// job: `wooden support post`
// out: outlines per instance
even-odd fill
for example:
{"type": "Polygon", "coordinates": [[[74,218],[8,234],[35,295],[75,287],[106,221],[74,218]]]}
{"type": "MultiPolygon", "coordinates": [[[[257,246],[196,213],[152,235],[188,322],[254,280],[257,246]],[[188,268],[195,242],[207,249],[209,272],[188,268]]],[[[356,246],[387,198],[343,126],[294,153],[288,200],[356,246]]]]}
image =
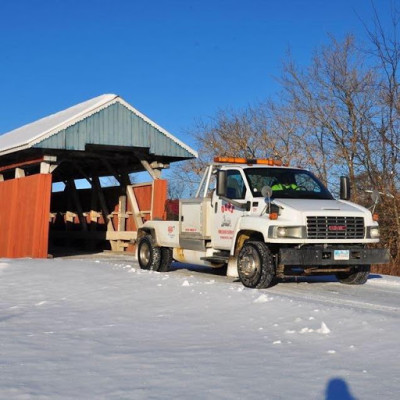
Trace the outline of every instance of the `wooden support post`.
{"type": "Polygon", "coordinates": [[[86,214],[89,218],[88,217],[89,223],[89,227],[91,240],[86,241],[85,246],[87,250],[92,251],[96,250],[96,239],[95,239],[97,231],[97,225],[98,219],[100,215],[97,211],[98,195],[96,188],[90,180],[86,178],[92,185],[91,196],[91,208],[90,212],[86,214]]]}
{"type": "Polygon", "coordinates": [[[154,168],[153,167],[149,162],[145,160],[141,160],[141,163],[146,170],[154,180],[159,179],[160,179],[161,175],[161,167],[160,169],[154,168]]]}
{"type": "Polygon", "coordinates": [[[121,173],[119,182],[120,182],[122,189],[123,187],[122,193],[125,194],[126,194],[126,188],[130,183],[130,178],[128,173],[126,172],[122,172],[124,173],[121,173]]]}
{"type": "MultiPolygon", "coordinates": [[[[115,171],[114,176],[119,180],[120,186],[120,192],[118,208],[118,225],[117,232],[126,232],[126,225],[127,221],[126,220],[128,216],[126,212],[127,210],[127,187],[130,182],[128,173],[124,172],[117,176],[115,171]]],[[[125,251],[125,249],[128,245],[126,241],[125,241],[120,237],[117,242],[117,246],[119,251],[125,251]]]]}
{"type": "Polygon", "coordinates": [[[40,173],[43,174],[50,174],[56,169],[58,165],[56,164],[57,160],[57,157],[55,156],[44,155],[43,158],[42,162],[40,164],[40,173]]]}
{"type": "MultiPolygon", "coordinates": [[[[101,189],[100,181],[98,176],[93,176],[92,181],[93,187],[95,188],[102,211],[105,221],[107,221],[107,231],[115,232],[113,231],[115,231],[112,219],[112,217],[110,217],[109,211],[105,200],[104,195],[101,189]]],[[[117,251],[117,245],[116,241],[112,240],[110,240],[111,249],[114,251],[117,251]]]]}
{"type": "Polygon", "coordinates": [[[110,175],[115,177],[115,178],[121,185],[121,178],[117,171],[111,166],[110,162],[106,159],[102,158],[101,160],[103,164],[110,173],[110,175]]]}
{"type": "Polygon", "coordinates": [[[126,216],[127,206],[127,188],[130,182],[128,173],[122,173],[120,176],[120,193],[121,193],[119,197],[119,214],[118,227],[118,231],[126,231],[126,222],[127,214],[126,216]]]}
{"type": "Polygon", "coordinates": [[[40,173],[43,174],[49,174],[53,172],[57,167],[59,165],[55,164],[58,158],[55,156],[45,156],[44,155],[43,160],[40,164],[40,173]]]}
{"type": "Polygon", "coordinates": [[[111,231],[115,231],[113,222],[108,209],[103,192],[102,193],[100,182],[98,177],[97,176],[93,176],[92,181],[98,195],[98,197],[104,218],[108,221],[107,226],[107,230],[111,231]]]}
{"type": "Polygon", "coordinates": [[[54,223],[55,220],[57,215],[56,213],[51,213],[50,211],[49,216],[49,223],[54,223]]]}
{"type": "MultiPolygon", "coordinates": [[[[118,232],[125,232],[126,228],[126,209],[127,199],[126,195],[121,195],[123,196],[119,196],[118,221],[118,232]]],[[[119,240],[118,239],[117,244],[119,251],[124,251],[125,246],[123,245],[125,244],[123,240],[119,240]]]]}
{"type": "Polygon", "coordinates": [[[46,174],[50,173],[50,164],[46,162],[41,162],[40,165],[40,173],[42,174],[46,174]]]}
{"type": "Polygon", "coordinates": [[[88,183],[92,185],[92,180],[79,165],[75,164],[73,164],[73,167],[86,179],[88,183]]]}
{"type": "Polygon", "coordinates": [[[98,192],[99,188],[91,182],[92,183],[91,200],[90,224],[90,230],[92,231],[96,231],[97,227],[97,221],[98,217],[95,213],[97,209],[99,193],[98,192]]]}
{"type": "MultiPolygon", "coordinates": [[[[71,190],[68,184],[65,180],[64,185],[65,183],[65,187],[64,191],[66,196],[67,202],[66,208],[67,212],[72,209],[72,208],[71,190]]],[[[70,231],[72,226],[71,225],[70,221],[67,220],[67,215],[65,214],[66,231],[70,231]]],[[[70,242],[71,241],[67,240],[67,246],[70,246],[70,242]]]]}
{"type": "Polygon", "coordinates": [[[88,229],[86,219],[84,215],[83,216],[83,211],[82,207],[76,188],[75,183],[73,179],[69,179],[68,183],[71,190],[72,197],[76,207],[79,220],[83,231],[87,231],[88,229]]]}
{"type": "Polygon", "coordinates": [[[126,229],[126,214],[127,196],[125,195],[121,196],[119,196],[119,203],[118,222],[118,231],[125,231],[126,229]]]}
{"type": "Polygon", "coordinates": [[[21,168],[15,168],[15,177],[16,179],[19,178],[25,177],[25,171],[21,168]]]}

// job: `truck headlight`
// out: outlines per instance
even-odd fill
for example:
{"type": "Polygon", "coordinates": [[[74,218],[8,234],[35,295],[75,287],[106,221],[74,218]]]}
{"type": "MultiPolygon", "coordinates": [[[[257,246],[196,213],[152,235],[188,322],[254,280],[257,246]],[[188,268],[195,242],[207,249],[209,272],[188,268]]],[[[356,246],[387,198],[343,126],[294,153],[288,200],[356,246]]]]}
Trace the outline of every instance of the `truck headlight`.
{"type": "Polygon", "coordinates": [[[380,237],[379,227],[368,227],[367,232],[367,238],[375,239],[380,237]]]}
{"type": "Polygon", "coordinates": [[[279,226],[274,226],[269,228],[269,237],[276,238],[291,238],[300,239],[305,237],[305,231],[306,233],[305,227],[301,226],[285,226],[287,227],[279,226]]]}

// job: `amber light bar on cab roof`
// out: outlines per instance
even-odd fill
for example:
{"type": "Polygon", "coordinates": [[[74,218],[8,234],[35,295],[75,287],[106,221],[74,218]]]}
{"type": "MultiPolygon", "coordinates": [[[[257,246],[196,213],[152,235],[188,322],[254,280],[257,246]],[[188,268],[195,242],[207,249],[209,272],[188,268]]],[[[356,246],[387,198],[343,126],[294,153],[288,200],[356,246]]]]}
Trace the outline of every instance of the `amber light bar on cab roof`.
{"type": "Polygon", "coordinates": [[[280,160],[270,159],[250,159],[246,158],[230,157],[226,157],[216,156],[218,157],[214,157],[214,162],[217,163],[227,163],[246,164],[251,165],[256,164],[260,164],[272,166],[288,166],[289,164],[288,163],[282,164],[284,163],[280,160]]]}

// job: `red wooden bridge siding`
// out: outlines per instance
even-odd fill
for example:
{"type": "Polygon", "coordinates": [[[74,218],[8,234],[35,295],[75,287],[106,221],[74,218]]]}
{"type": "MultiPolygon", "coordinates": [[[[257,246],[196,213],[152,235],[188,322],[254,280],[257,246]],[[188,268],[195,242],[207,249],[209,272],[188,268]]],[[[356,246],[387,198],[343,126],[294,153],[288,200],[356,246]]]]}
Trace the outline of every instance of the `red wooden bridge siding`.
{"type": "MultiPolygon", "coordinates": [[[[163,179],[153,180],[153,183],[147,183],[142,185],[134,186],[133,190],[140,210],[143,211],[151,211],[152,217],[154,219],[165,219],[165,205],[167,197],[167,181],[163,179]]],[[[138,231],[132,215],[127,220],[126,231],[138,231]]],[[[143,217],[145,221],[150,219],[150,213],[143,217]]],[[[128,201],[127,208],[128,211],[132,211],[132,208],[128,201]]]]}
{"type": "Polygon", "coordinates": [[[154,191],[153,196],[154,198],[152,214],[154,220],[156,218],[165,219],[166,214],[165,211],[165,206],[167,198],[167,181],[162,179],[154,180],[154,191]]]}
{"type": "Polygon", "coordinates": [[[9,180],[0,183],[0,257],[13,258],[27,257],[40,258],[46,258],[48,254],[48,242],[49,220],[52,177],[51,174],[38,174],[22,178],[9,180]]]}

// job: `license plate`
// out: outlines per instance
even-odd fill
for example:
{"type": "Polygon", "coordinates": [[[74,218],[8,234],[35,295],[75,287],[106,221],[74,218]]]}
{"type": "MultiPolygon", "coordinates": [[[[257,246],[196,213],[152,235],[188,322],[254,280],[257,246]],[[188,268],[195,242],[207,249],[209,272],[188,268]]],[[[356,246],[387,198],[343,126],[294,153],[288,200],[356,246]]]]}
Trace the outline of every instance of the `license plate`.
{"type": "Polygon", "coordinates": [[[349,260],[350,258],[350,251],[348,250],[334,250],[334,260],[349,260]]]}

